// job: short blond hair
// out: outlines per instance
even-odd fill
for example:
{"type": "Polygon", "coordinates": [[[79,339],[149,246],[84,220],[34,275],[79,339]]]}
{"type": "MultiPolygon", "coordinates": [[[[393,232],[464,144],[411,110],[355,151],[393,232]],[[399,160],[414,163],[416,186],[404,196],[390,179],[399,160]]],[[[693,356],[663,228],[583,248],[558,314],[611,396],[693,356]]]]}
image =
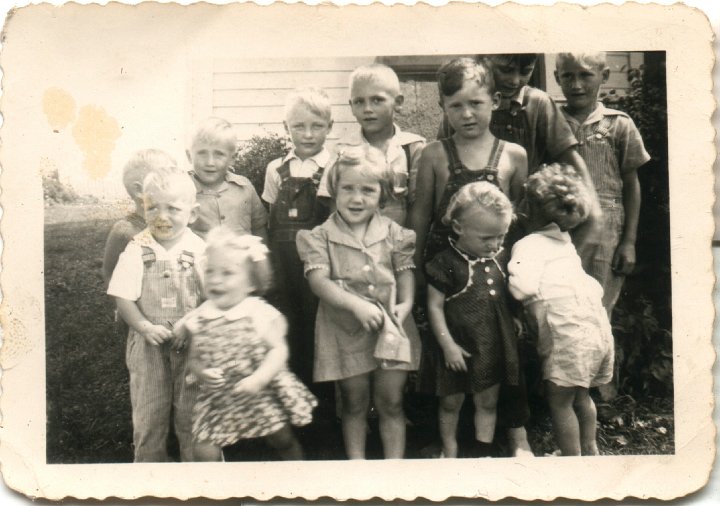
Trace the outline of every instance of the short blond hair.
{"type": "Polygon", "coordinates": [[[209,117],[201,122],[196,129],[191,141],[191,147],[200,142],[223,144],[229,148],[231,155],[234,155],[237,150],[238,144],[237,134],[232,124],[228,121],[222,118],[216,117],[209,117]]]}
{"type": "Polygon", "coordinates": [[[494,184],[484,181],[480,181],[467,184],[461,187],[451,198],[445,214],[442,218],[442,224],[449,225],[454,221],[461,219],[464,214],[469,210],[477,207],[487,211],[493,215],[507,217],[508,224],[512,221],[513,215],[513,209],[512,204],[506,195],[494,184]]]}
{"type": "Polygon", "coordinates": [[[368,64],[355,68],[349,78],[349,86],[352,94],[353,87],[360,82],[367,82],[381,86],[384,90],[394,97],[400,96],[400,83],[397,75],[394,70],[386,65],[378,63],[368,64]]]}
{"type": "Polygon", "coordinates": [[[289,120],[290,115],[295,108],[299,106],[303,106],[316,115],[323,118],[328,123],[332,120],[331,103],[327,94],[323,89],[311,87],[297,89],[290,92],[286,97],[285,102],[284,117],[286,121],[289,120]]]}
{"type": "Polygon", "coordinates": [[[383,152],[367,143],[359,146],[340,147],[338,156],[328,172],[327,185],[328,192],[333,199],[337,197],[338,184],[341,176],[345,171],[352,170],[371,180],[378,182],[381,187],[381,205],[392,194],[393,184],[393,177],[383,152]]]}
{"type": "Polygon", "coordinates": [[[134,198],[141,190],[143,182],[148,173],[154,170],[162,168],[177,168],[177,163],[175,159],[164,151],[150,148],[136,151],[129,159],[123,167],[122,180],[128,195],[134,198]]]}
{"type": "Polygon", "coordinates": [[[197,189],[190,175],[176,167],[162,167],[149,172],[143,181],[143,193],[147,193],[152,188],[162,191],[172,192],[191,204],[195,204],[197,189]]]}
{"type": "Polygon", "coordinates": [[[605,52],[599,52],[577,53],[565,52],[563,53],[558,53],[555,58],[556,68],[558,71],[565,62],[572,61],[576,62],[583,66],[596,69],[602,71],[608,68],[607,63],[607,56],[605,52]]]}

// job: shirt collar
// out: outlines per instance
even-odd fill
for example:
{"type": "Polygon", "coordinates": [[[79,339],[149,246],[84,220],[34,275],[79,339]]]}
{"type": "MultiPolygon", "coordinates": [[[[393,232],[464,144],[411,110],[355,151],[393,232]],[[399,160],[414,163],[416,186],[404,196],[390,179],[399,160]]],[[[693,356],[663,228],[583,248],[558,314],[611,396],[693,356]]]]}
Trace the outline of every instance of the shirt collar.
{"type": "Polygon", "coordinates": [[[219,187],[213,190],[205,188],[198,179],[194,171],[190,171],[197,190],[197,194],[216,194],[224,192],[229,188],[228,183],[232,183],[241,186],[245,186],[249,184],[249,180],[248,179],[228,171],[226,174],[224,179],[219,187]]]}
{"type": "MultiPolygon", "coordinates": [[[[401,129],[399,125],[394,124],[394,134],[391,141],[391,144],[402,145],[410,144],[417,142],[424,141],[424,137],[410,132],[406,132],[401,129]]],[[[341,140],[340,144],[356,145],[369,144],[369,143],[362,134],[362,128],[358,125],[357,129],[350,132],[341,140]]]]}
{"type": "MultiPolygon", "coordinates": [[[[308,158],[309,160],[313,160],[318,167],[326,167],[330,158],[330,153],[324,146],[320,152],[308,158]]],[[[295,154],[295,149],[293,149],[283,158],[282,162],[284,163],[294,159],[301,161],[299,157],[295,154]]]]}
{"type": "Polygon", "coordinates": [[[377,212],[372,216],[367,229],[364,240],[364,244],[357,240],[353,235],[349,227],[336,210],[331,216],[322,226],[327,232],[330,241],[358,249],[363,249],[383,240],[386,238],[389,232],[389,228],[386,223],[387,218],[383,217],[377,212]]]}
{"type": "Polygon", "coordinates": [[[182,236],[175,246],[167,250],[164,246],[157,242],[148,228],[146,228],[132,238],[138,245],[151,248],[157,252],[165,252],[169,254],[178,249],[184,249],[184,244],[187,238],[188,233],[192,233],[189,228],[186,227],[183,232],[182,236]]]}
{"type": "Polygon", "coordinates": [[[211,300],[205,301],[198,309],[198,316],[207,320],[212,320],[222,318],[233,321],[252,316],[252,301],[256,297],[248,296],[239,303],[231,308],[226,310],[218,308],[211,300]]]}
{"type": "Polygon", "coordinates": [[[508,98],[502,98],[500,104],[500,109],[520,108],[524,102],[524,98],[528,87],[527,85],[523,86],[515,96],[508,98]]]}
{"type": "Polygon", "coordinates": [[[570,234],[566,231],[562,231],[558,225],[553,221],[535,232],[546,237],[557,240],[563,242],[570,242],[570,234]]]}

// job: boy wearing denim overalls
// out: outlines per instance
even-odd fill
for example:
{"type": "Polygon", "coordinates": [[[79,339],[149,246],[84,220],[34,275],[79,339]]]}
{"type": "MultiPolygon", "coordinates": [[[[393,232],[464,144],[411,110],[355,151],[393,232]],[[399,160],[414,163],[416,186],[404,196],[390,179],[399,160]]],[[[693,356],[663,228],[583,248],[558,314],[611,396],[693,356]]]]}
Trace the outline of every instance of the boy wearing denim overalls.
{"type": "Polygon", "coordinates": [[[133,238],[119,258],[109,285],[108,294],[115,297],[119,314],[130,328],[125,359],[129,370],[133,426],[134,462],[168,462],[167,439],[172,417],[180,448],[180,456],[183,461],[192,461],[191,415],[195,388],[185,382],[187,353],[182,337],[173,337],[172,328],[175,322],[198,305],[201,291],[200,274],[197,265],[204,252],[204,241],[187,228],[196,215],[195,186],[188,175],[175,167],[154,170],[143,180],[143,201],[147,227],[133,238]]]}
{"type": "MultiPolygon", "coordinates": [[[[635,265],[635,245],[641,200],[640,185],[636,171],[650,160],[639,132],[631,118],[623,112],[607,108],[597,100],[599,89],[609,76],[605,53],[559,53],[556,57],[555,77],[568,103],[561,109],[578,142],[577,149],[585,161],[597,192],[602,212],[602,222],[596,233],[584,236],[573,235],[573,241],[581,258],[584,270],[602,285],[604,292],[602,302],[610,317],[621,290],[626,275],[631,273],[635,265]]],[[[618,380],[616,367],[613,382],[599,389],[604,401],[615,397],[618,380]]]]}
{"type": "Polygon", "coordinates": [[[325,141],[332,128],[331,107],[330,100],[324,91],[314,88],[305,88],[291,92],[286,99],[284,127],[292,139],[293,148],[285,157],[274,160],[267,167],[262,199],[270,205],[269,233],[278,303],[289,324],[288,341],[290,349],[290,367],[305,384],[312,385],[315,316],[317,311],[317,299],[310,289],[304,274],[303,264],[298,255],[295,239],[298,230],[311,229],[323,222],[327,215],[327,208],[316,199],[317,189],[323,174],[330,161],[330,154],[324,146],[325,141]]]}

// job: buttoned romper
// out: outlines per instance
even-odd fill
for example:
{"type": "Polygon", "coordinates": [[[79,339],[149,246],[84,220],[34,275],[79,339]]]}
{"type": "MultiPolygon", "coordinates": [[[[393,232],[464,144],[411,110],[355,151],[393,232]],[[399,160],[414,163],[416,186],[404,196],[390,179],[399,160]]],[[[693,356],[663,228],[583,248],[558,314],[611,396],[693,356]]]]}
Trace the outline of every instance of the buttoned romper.
{"type": "MultiPolygon", "coordinates": [[[[171,416],[179,443],[181,460],[192,461],[191,411],[197,387],[186,384],[187,364],[187,348],[175,353],[169,341],[159,345],[151,345],[135,329],[130,329],[126,353],[126,361],[129,371],[133,424],[134,462],[162,462],[168,460],[167,441],[171,416]]],[[[146,246],[142,246],[142,257],[144,266],[141,295],[137,302],[140,311],[151,323],[171,327],[178,320],[197,306],[200,295],[200,284],[195,267],[195,259],[192,252],[183,251],[176,260],[158,260],[153,250],[146,246]]]]}
{"type": "Polygon", "coordinates": [[[445,366],[444,354],[436,342],[425,356],[430,359],[421,366],[433,369],[428,377],[433,379],[436,396],[444,396],[460,393],[478,393],[498,383],[517,385],[519,381],[519,364],[516,338],[509,306],[511,300],[506,284],[507,253],[503,250],[491,258],[478,258],[459,250],[451,240],[451,245],[436,256],[427,266],[428,282],[445,295],[444,311],[449,330],[453,340],[472,355],[466,359],[467,372],[452,371],[445,366]]]}

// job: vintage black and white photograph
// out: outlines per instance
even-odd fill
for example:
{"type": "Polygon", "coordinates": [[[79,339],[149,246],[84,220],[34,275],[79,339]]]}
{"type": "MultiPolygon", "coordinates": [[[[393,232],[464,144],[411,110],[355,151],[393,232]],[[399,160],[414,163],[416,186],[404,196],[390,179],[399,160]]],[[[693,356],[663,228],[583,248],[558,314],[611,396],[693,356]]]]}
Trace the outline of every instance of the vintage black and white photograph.
{"type": "MultiPolygon", "coordinates": [[[[673,129],[671,72],[681,49],[671,45],[595,39],[564,45],[497,38],[489,42],[461,39],[445,45],[436,26],[427,42],[399,43],[398,37],[432,18],[429,10],[381,44],[373,17],[355,9],[356,26],[334,13],[335,27],[301,6],[283,8],[308,28],[273,22],[279,12],[252,6],[187,11],[145,4],[136,9],[69,6],[10,19],[5,40],[7,141],[33,143],[29,202],[39,217],[31,234],[41,245],[41,350],[41,462],[48,466],[134,464],[117,468],[132,475],[144,463],[164,474],[179,462],[196,468],[258,464],[252,474],[284,461],[294,469],[331,463],[339,474],[350,461],[388,461],[432,475],[432,466],[467,466],[471,469],[513,468],[589,470],[624,457],[640,456],[673,463],[682,429],[691,382],[680,378],[693,368],[677,334],[701,339],[678,289],[678,229],[692,224],[673,221],[697,184],[671,175],[689,169],[672,143],[687,140],[673,129]],[[15,42],[28,56],[17,75],[39,77],[19,100],[13,72],[15,42]],[[319,47],[310,34],[318,29],[324,42],[343,35],[342,26],[351,27],[344,45],[319,47]],[[359,43],[363,26],[371,26],[372,44],[359,43]],[[43,37],[34,40],[22,30],[30,26],[43,37]]],[[[685,230],[688,242],[705,233],[709,248],[712,231],[685,230]]],[[[401,10],[375,10],[399,22],[401,10]]],[[[484,495],[489,484],[456,495],[484,495]]],[[[10,358],[19,364],[26,352],[21,345],[10,358]]],[[[453,19],[450,9],[442,9],[442,22],[453,19]]],[[[14,158],[4,160],[5,173],[13,169],[14,158]]]]}

